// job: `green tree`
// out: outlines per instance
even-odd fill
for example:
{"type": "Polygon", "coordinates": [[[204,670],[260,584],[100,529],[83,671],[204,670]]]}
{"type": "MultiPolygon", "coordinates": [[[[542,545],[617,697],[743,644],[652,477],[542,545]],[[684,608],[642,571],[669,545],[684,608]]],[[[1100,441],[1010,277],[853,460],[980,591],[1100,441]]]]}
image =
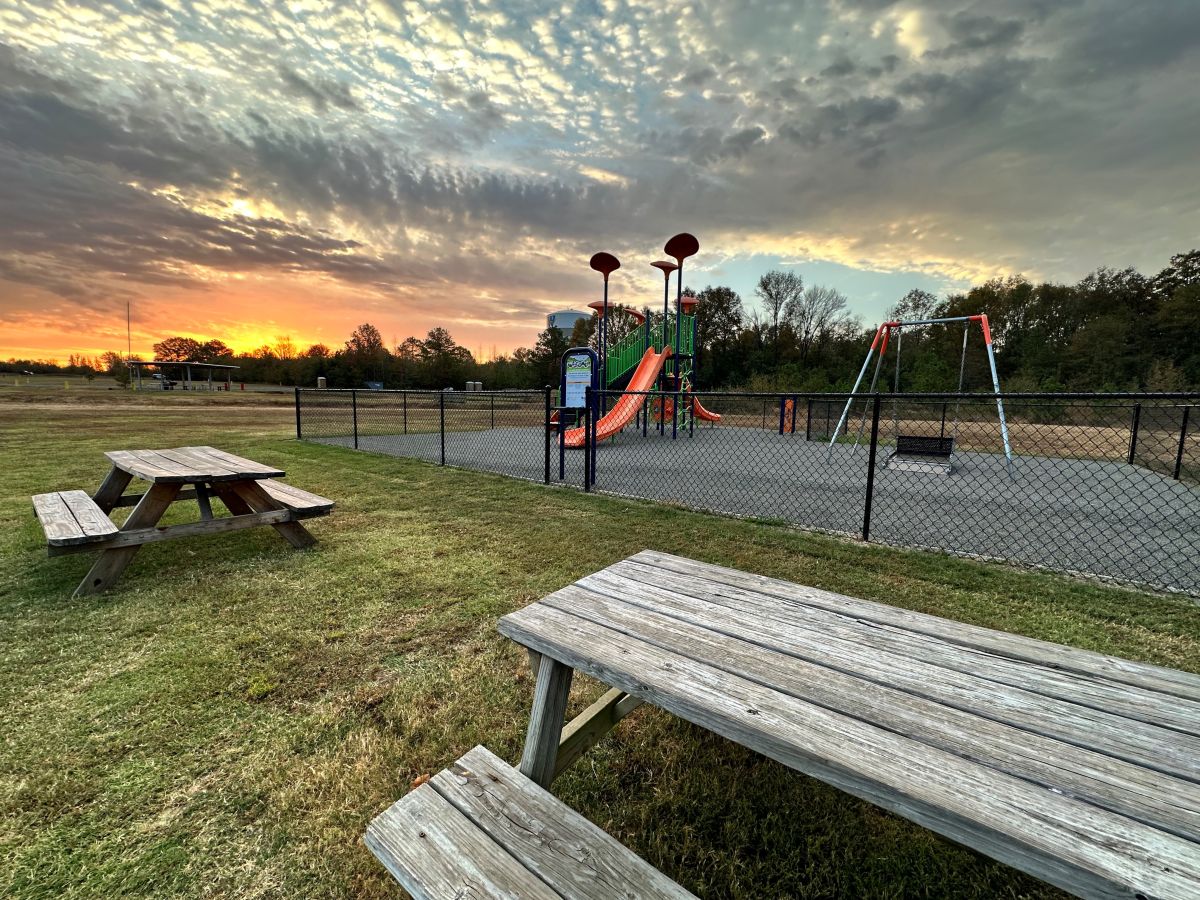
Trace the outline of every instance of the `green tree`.
{"type": "Polygon", "coordinates": [[[233,351],[222,341],[218,339],[210,339],[202,344],[200,348],[200,355],[203,361],[212,362],[233,357],[233,351]]]}
{"type": "Polygon", "coordinates": [[[736,343],[743,326],[744,312],[742,300],[738,293],[726,286],[707,286],[697,295],[696,318],[696,334],[697,358],[695,368],[698,386],[710,389],[725,383],[734,376],[737,368],[736,343]]]}
{"type": "Polygon", "coordinates": [[[438,388],[453,387],[461,389],[460,382],[465,381],[475,360],[467,349],[457,344],[447,330],[441,327],[436,327],[429,331],[422,345],[422,359],[432,387],[438,388]]]}
{"type": "Polygon", "coordinates": [[[782,270],[770,270],[761,276],[754,291],[763,303],[766,313],[770,320],[770,335],[773,342],[778,342],[780,320],[789,305],[794,304],[803,291],[803,281],[800,275],[794,272],[782,270]]]}
{"type": "Polygon", "coordinates": [[[833,288],[819,285],[811,285],[802,292],[791,297],[784,311],[787,322],[792,329],[800,355],[800,365],[807,365],[810,356],[814,350],[818,349],[841,319],[846,317],[847,299],[842,293],[833,288]]]}
{"type": "Polygon", "coordinates": [[[173,336],[153,345],[155,359],[180,362],[191,361],[197,362],[203,360],[201,353],[202,345],[197,341],[191,338],[179,336],[173,336]]]}
{"type": "Polygon", "coordinates": [[[540,333],[529,359],[529,363],[534,381],[533,386],[558,385],[560,378],[560,361],[562,356],[572,345],[561,331],[555,328],[548,328],[540,333]]]}

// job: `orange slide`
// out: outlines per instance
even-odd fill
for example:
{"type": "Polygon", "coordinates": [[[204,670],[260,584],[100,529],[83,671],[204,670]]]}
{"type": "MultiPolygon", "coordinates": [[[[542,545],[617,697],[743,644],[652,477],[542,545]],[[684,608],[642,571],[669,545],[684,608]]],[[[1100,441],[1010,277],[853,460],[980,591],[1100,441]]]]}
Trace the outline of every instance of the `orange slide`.
{"type": "Polygon", "coordinates": [[[710,411],[703,407],[698,398],[692,397],[692,407],[694,415],[699,419],[706,421],[717,422],[721,421],[721,415],[710,411]]]}
{"type": "MultiPolygon", "coordinates": [[[[706,421],[717,422],[721,421],[721,416],[706,409],[696,397],[692,397],[692,409],[696,418],[706,421]]],[[[674,411],[674,400],[669,396],[660,402],[664,406],[663,417],[668,420],[672,418],[674,411]]],[[[655,402],[651,405],[657,418],[659,402],[655,402]]]]}
{"type": "MultiPolygon", "coordinates": [[[[639,392],[650,390],[657,379],[664,363],[671,352],[670,347],[659,353],[650,347],[646,352],[634,373],[627,387],[628,392],[623,394],[613,408],[596,423],[596,440],[602,441],[618,433],[633,420],[644,398],[639,392]]],[[[577,427],[565,432],[563,439],[566,447],[582,447],[585,442],[585,428],[577,427]]]]}

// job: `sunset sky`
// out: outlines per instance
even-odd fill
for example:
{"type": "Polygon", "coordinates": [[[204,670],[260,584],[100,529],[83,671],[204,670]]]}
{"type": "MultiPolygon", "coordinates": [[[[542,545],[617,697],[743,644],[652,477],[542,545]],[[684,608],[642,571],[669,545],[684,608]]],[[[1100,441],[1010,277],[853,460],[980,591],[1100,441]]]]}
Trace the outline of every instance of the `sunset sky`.
{"type": "Polygon", "coordinates": [[[612,297],[639,305],[660,299],[661,277],[648,266],[671,233],[691,230],[702,242],[687,284],[730,283],[749,301],[758,275],[771,266],[794,266],[806,280],[840,287],[866,322],[913,286],[946,292],[1002,273],[1071,280],[1102,264],[1154,272],[1200,237],[1200,2],[1079,0],[753,2],[749,0],[546,3],[489,2],[126,0],[87,4],[50,0],[0,0],[0,356],[51,358],[125,348],[125,304],[132,300],[134,353],[171,334],[220,338],[241,351],[285,335],[338,347],[361,321],[376,323],[389,342],[442,325],[474,353],[530,345],[549,311],[595,300],[600,284],[586,260],[602,248],[622,258],[612,297]]]}

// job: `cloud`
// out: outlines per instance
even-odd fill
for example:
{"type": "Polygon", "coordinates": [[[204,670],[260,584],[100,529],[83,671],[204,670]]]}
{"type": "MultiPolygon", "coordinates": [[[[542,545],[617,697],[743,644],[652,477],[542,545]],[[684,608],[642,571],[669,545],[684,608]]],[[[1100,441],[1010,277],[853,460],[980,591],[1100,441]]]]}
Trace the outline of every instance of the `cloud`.
{"type": "Polygon", "coordinates": [[[323,112],[331,105],[344,110],[356,110],[360,108],[348,86],[331,80],[309,81],[285,63],[280,63],[277,68],[283,83],[285,93],[308,100],[318,112],[323,112]]]}
{"type": "MultiPolygon", "coordinates": [[[[367,2],[248,7],[235,0],[211,0],[208,7],[113,0],[102,16],[76,0],[50,7],[30,0],[8,0],[0,68],[0,278],[80,307],[167,288],[222,297],[238,277],[286,279],[308,292],[331,286],[378,308],[475,323],[510,317],[532,330],[541,311],[593,290],[584,262],[599,247],[634,258],[654,254],[665,236],[687,226],[715,258],[771,252],[826,258],[865,270],[922,271],[956,283],[1004,270],[1071,279],[1102,263],[1154,267],[1200,230],[1192,160],[1200,132],[1193,79],[1200,52],[1200,6],[1163,0],[925,0],[739,4],[731,0],[604,3],[602,16],[539,0],[519,9],[489,4],[367,2]]],[[[653,290],[653,273],[631,263],[621,271],[630,291],[653,290]]]]}

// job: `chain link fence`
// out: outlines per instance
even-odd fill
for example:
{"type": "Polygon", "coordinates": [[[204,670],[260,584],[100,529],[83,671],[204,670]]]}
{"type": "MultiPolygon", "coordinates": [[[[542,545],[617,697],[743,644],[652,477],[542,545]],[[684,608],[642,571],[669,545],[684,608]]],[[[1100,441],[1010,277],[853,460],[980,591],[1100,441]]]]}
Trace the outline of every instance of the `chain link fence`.
{"type": "Polygon", "coordinates": [[[467,392],[299,390],[296,394],[297,434],[305,439],[737,516],[769,520],[876,542],[1004,561],[1200,596],[1200,394],[1006,394],[1002,399],[1004,430],[995,395],[785,394],[697,393],[687,394],[592,392],[593,418],[556,410],[555,392],[545,391],[467,392]]]}

